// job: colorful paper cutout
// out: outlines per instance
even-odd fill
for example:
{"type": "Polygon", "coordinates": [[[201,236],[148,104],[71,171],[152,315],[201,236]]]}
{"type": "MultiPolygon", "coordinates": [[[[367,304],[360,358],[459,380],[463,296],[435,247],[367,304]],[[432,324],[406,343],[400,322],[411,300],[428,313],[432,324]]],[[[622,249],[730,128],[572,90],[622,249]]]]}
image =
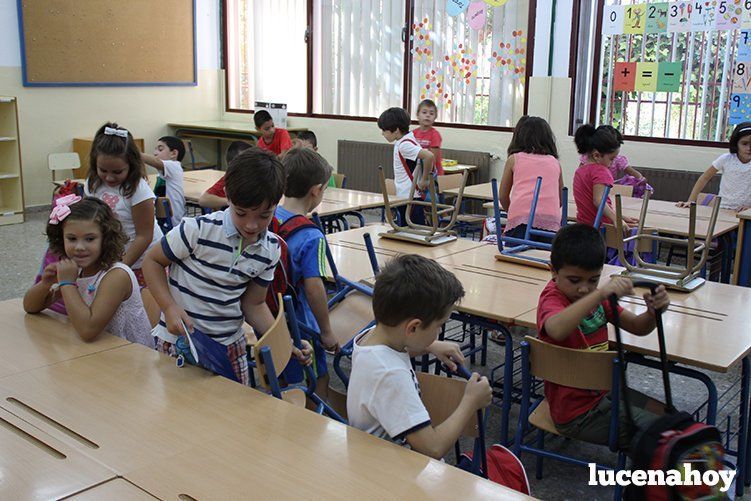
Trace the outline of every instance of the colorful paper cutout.
{"type": "Polygon", "coordinates": [[[637,4],[625,6],[624,13],[624,34],[643,34],[645,30],[645,21],[647,4],[637,4]]]}
{"type": "Polygon", "coordinates": [[[447,14],[451,16],[456,16],[466,10],[470,4],[470,0],[447,0],[446,9],[447,14]]]}
{"type": "Polygon", "coordinates": [[[690,1],[683,0],[676,2],[670,2],[668,9],[668,25],[667,32],[672,33],[676,32],[679,33],[690,31],[690,18],[689,7],[690,1]]]}
{"type": "Polygon", "coordinates": [[[647,4],[645,32],[648,33],[664,33],[667,31],[668,19],[668,2],[663,2],[661,3],[647,4]]]}
{"type": "Polygon", "coordinates": [[[714,19],[716,4],[716,0],[694,0],[688,3],[688,8],[690,16],[690,30],[693,32],[699,32],[712,30],[715,24],[714,19]]]}
{"type": "Polygon", "coordinates": [[[486,4],[482,1],[475,1],[470,4],[468,10],[467,16],[468,20],[468,24],[472,30],[479,30],[484,27],[486,20],[486,4]]]}
{"type": "Polygon", "coordinates": [[[483,0],[489,5],[495,7],[499,7],[504,5],[509,0],[483,0]]]}
{"type": "Polygon", "coordinates": [[[751,93],[751,63],[742,61],[739,61],[735,63],[733,71],[732,88],[731,92],[737,94],[742,94],[751,93]]]}
{"type": "Polygon", "coordinates": [[[679,92],[683,73],[683,62],[659,62],[659,64],[656,91],[661,92],[679,92]]]}
{"type": "Polygon", "coordinates": [[[751,62],[751,30],[742,30],[739,34],[738,39],[738,43],[736,55],[736,61],[741,62],[751,62]]]}
{"type": "Polygon", "coordinates": [[[605,6],[603,13],[602,32],[603,35],[615,35],[623,33],[624,25],[624,7],[621,5],[614,5],[610,6],[605,6]]]}
{"type": "Polygon", "coordinates": [[[614,91],[625,91],[629,92],[635,90],[635,85],[637,70],[637,63],[633,62],[616,62],[614,67],[613,86],[614,91]]]}
{"type": "Polygon", "coordinates": [[[751,121],[751,94],[732,94],[729,101],[729,106],[728,123],[731,125],[736,125],[743,122],[751,121]]]}
{"type": "Polygon", "coordinates": [[[717,2],[715,14],[715,30],[732,30],[739,29],[741,25],[743,10],[741,6],[741,0],[722,0],[717,2]]]}
{"type": "Polygon", "coordinates": [[[652,62],[638,62],[636,69],[636,73],[635,90],[643,92],[655,92],[657,87],[658,71],[658,63],[652,62]]]}

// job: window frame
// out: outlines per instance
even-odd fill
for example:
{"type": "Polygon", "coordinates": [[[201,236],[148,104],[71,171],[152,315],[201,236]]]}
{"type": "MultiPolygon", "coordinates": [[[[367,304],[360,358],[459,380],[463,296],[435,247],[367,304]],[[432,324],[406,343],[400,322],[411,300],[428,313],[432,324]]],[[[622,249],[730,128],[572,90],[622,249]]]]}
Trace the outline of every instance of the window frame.
{"type": "MultiPolygon", "coordinates": [[[[306,0],[308,26],[306,34],[307,55],[306,82],[307,105],[305,113],[287,113],[291,117],[298,117],[371,122],[377,122],[377,117],[356,116],[313,113],[313,66],[314,62],[313,47],[314,7],[313,0],[306,0]]],[[[255,110],[249,110],[230,107],[229,100],[228,43],[227,29],[228,25],[228,17],[227,0],[221,0],[220,4],[221,14],[221,56],[222,68],[225,73],[224,83],[225,91],[224,106],[227,113],[253,114],[255,110]]],[[[534,60],[535,20],[537,8],[537,0],[529,0],[526,58],[523,113],[528,113],[529,86],[534,60]]],[[[412,97],[411,80],[413,76],[412,59],[412,41],[404,44],[404,60],[403,81],[404,91],[402,99],[402,106],[412,117],[413,111],[410,106],[412,97]]],[[[443,128],[450,128],[509,132],[513,131],[513,127],[441,122],[436,122],[435,126],[443,128]]],[[[402,28],[402,33],[412,25],[414,18],[414,0],[405,0],[405,22],[402,28]]],[[[417,119],[412,119],[410,124],[417,124],[417,119]]]]}
{"type": "MultiPolygon", "coordinates": [[[[604,10],[605,0],[596,0],[596,20],[594,44],[593,61],[595,60],[594,73],[598,78],[593,78],[590,84],[591,95],[590,106],[589,123],[596,124],[599,102],[598,87],[601,69],[599,65],[602,47],[602,14],[604,10]]],[[[727,141],[715,141],[673,138],[623,135],[624,141],[643,143],[666,144],[727,149],[727,141]]],[[[572,46],[570,54],[570,65],[569,74],[574,76],[572,83],[572,103],[569,124],[571,137],[574,133],[573,126],[573,115],[574,111],[573,102],[576,86],[575,74],[576,70],[577,56],[579,49],[578,37],[575,38],[571,35],[576,47],[572,46]]],[[[573,20],[578,26],[580,22],[579,15],[579,3],[590,0],[575,0],[574,9],[577,15],[573,20]]]]}

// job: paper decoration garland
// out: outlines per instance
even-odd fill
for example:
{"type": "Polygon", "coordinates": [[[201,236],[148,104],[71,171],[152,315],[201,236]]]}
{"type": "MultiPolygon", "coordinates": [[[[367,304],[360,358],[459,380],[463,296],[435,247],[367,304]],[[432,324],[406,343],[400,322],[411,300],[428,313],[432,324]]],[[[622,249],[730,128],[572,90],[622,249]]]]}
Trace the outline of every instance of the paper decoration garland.
{"type": "Polygon", "coordinates": [[[466,10],[470,4],[470,0],[447,0],[446,8],[446,12],[451,16],[456,16],[466,10]]]}
{"type": "Polygon", "coordinates": [[[733,30],[751,28],[751,3],[744,0],[681,0],[672,2],[640,3],[629,5],[615,5],[607,6],[603,9],[602,32],[605,35],[696,32],[733,30]]]}
{"type": "Polygon", "coordinates": [[[474,30],[479,30],[485,25],[486,19],[486,4],[481,1],[477,2],[473,2],[469,5],[467,17],[468,17],[468,25],[474,30]]]}

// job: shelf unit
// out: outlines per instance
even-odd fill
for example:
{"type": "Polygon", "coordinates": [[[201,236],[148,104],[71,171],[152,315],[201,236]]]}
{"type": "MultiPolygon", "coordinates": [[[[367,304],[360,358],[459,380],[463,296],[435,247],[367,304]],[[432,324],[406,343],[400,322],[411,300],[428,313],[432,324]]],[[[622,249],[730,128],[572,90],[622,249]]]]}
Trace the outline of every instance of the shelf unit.
{"type": "Polygon", "coordinates": [[[15,97],[0,96],[0,225],[19,223],[24,222],[24,207],[22,177],[22,172],[18,126],[17,101],[15,97]]]}

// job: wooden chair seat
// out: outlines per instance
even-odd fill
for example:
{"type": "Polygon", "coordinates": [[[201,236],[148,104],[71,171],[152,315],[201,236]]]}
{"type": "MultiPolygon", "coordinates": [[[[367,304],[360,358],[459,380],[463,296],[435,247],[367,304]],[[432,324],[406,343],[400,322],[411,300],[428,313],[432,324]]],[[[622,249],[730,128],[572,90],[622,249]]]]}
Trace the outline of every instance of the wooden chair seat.
{"type": "Polygon", "coordinates": [[[374,318],[372,306],[372,298],[358,291],[354,291],[349,294],[340,302],[331,309],[329,313],[330,322],[335,336],[340,346],[344,345],[348,342],[359,332],[369,324],[374,318]]]}
{"type": "Polygon", "coordinates": [[[543,399],[543,400],[529,417],[529,423],[536,427],[545,431],[557,435],[561,435],[557,430],[550,414],[550,410],[547,399],[543,399]]]}
{"type": "Polygon", "coordinates": [[[457,221],[468,224],[475,224],[484,222],[487,216],[478,214],[461,214],[457,216],[457,221]]]}
{"type": "Polygon", "coordinates": [[[306,396],[304,392],[300,389],[294,388],[296,389],[290,389],[282,392],[282,400],[283,400],[296,406],[305,408],[306,404],[306,396]]]}

